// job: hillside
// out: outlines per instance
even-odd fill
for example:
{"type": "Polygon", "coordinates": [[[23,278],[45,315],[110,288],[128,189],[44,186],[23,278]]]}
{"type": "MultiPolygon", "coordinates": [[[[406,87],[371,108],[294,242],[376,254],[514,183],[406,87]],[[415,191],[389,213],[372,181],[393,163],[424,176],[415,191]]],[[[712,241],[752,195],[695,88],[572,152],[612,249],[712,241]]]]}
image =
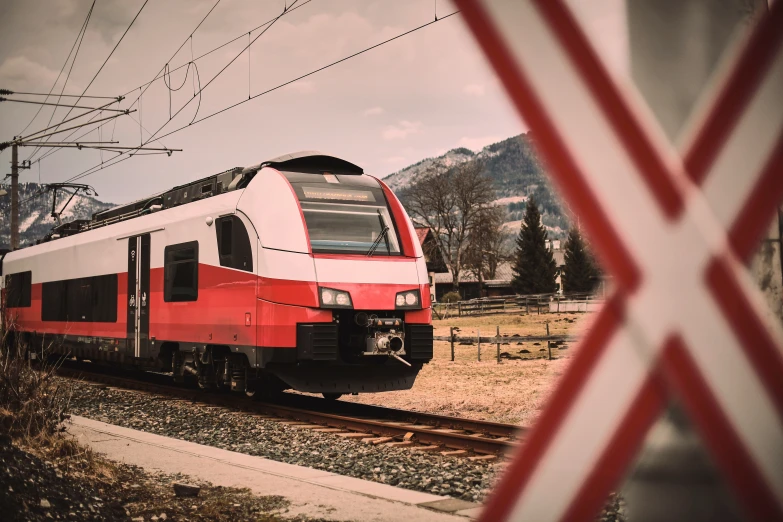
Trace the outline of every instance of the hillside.
{"type": "MultiPolygon", "coordinates": [[[[35,197],[39,192],[41,186],[37,183],[19,183],[20,217],[20,246],[32,244],[50,231],[54,225],[54,220],[51,216],[52,196],[48,193],[35,197]]],[[[92,197],[87,197],[80,194],[75,196],[61,217],[63,222],[71,221],[75,219],[90,219],[93,213],[113,207],[114,204],[102,202],[92,197]]],[[[0,248],[9,249],[10,241],[10,218],[11,198],[10,194],[0,197],[0,248]]],[[[69,197],[58,191],[58,200],[57,209],[60,210],[69,197]]]]}
{"type": "Polygon", "coordinates": [[[506,226],[510,232],[517,233],[527,198],[532,195],[537,201],[542,212],[544,224],[549,231],[551,240],[565,237],[568,226],[567,220],[561,208],[558,197],[553,191],[549,183],[542,164],[533,146],[530,133],[517,136],[489,145],[477,153],[465,148],[454,149],[436,158],[428,158],[385,177],[384,181],[395,191],[403,195],[405,191],[416,177],[434,165],[446,169],[465,162],[482,161],[487,175],[493,180],[497,198],[496,204],[505,206],[508,211],[506,226]]]}

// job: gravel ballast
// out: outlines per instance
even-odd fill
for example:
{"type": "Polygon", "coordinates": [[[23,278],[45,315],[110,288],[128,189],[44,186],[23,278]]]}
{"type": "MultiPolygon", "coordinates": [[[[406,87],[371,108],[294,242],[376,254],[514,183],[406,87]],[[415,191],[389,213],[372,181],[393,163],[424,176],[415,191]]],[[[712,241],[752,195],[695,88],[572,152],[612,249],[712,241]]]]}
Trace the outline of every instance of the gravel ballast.
{"type": "Polygon", "coordinates": [[[428,453],[413,452],[408,449],[379,446],[290,426],[253,415],[135,391],[118,390],[99,385],[77,382],[71,404],[71,413],[112,424],[292,464],[319,469],[414,490],[449,496],[470,501],[483,501],[496,474],[497,465],[428,453]]]}
{"type": "MultiPolygon", "coordinates": [[[[314,468],[409,489],[447,496],[474,502],[483,502],[497,477],[505,467],[504,463],[472,461],[463,458],[442,456],[438,453],[414,452],[409,449],[367,444],[360,441],[294,427],[248,413],[135,391],[114,389],[101,385],[76,382],[71,405],[72,413],[107,423],[292,464],[314,468]]],[[[598,520],[602,522],[620,522],[626,520],[624,503],[618,495],[612,494],[598,520]]]]}

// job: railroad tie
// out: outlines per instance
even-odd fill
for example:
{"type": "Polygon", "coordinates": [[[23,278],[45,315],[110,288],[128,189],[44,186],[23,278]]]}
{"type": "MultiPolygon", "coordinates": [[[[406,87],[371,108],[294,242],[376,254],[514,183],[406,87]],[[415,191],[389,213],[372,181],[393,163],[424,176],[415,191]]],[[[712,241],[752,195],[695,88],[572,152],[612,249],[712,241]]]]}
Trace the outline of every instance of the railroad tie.
{"type": "Polygon", "coordinates": [[[406,446],[413,445],[413,441],[404,441],[400,442],[394,442],[386,443],[385,446],[394,447],[406,446]]]}
{"type": "Polygon", "coordinates": [[[484,455],[468,457],[468,460],[473,461],[489,461],[497,459],[497,455],[486,454],[488,455],[484,455]]]}
{"type": "Polygon", "coordinates": [[[468,452],[465,450],[454,450],[452,451],[444,451],[440,453],[441,455],[446,456],[462,456],[467,454],[468,452]]]}
{"type": "Polygon", "coordinates": [[[336,433],[337,436],[345,438],[367,438],[370,434],[366,433],[350,432],[345,432],[341,433],[336,433]]]}
{"type": "Polygon", "coordinates": [[[442,448],[441,447],[436,445],[432,445],[428,446],[418,446],[410,449],[412,451],[431,452],[438,451],[442,448]]]}

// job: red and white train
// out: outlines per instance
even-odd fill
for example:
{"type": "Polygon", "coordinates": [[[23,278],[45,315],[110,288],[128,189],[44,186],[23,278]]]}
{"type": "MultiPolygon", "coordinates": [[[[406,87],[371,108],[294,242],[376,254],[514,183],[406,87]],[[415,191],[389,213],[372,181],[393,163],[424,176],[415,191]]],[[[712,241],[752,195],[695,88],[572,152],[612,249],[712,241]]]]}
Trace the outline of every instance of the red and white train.
{"type": "Polygon", "coordinates": [[[382,181],[364,174],[361,168],[345,160],[311,151],[281,156],[253,167],[232,169],[136,202],[95,214],[92,219],[68,223],[56,228],[50,240],[6,254],[0,261],[5,289],[7,326],[34,352],[49,343],[78,358],[173,372],[178,380],[191,376],[203,387],[224,386],[239,391],[291,388],[337,398],[340,394],[409,389],[423,364],[431,359],[433,343],[430,296],[425,259],[411,223],[398,199],[382,181]]]}

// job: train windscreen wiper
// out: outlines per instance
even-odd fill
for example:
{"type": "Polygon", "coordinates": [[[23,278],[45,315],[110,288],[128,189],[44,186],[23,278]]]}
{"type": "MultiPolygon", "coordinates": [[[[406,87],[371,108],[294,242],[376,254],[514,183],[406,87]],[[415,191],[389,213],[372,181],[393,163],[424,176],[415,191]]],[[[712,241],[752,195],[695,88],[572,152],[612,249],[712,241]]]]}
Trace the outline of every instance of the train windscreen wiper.
{"type": "Polygon", "coordinates": [[[386,242],[387,254],[390,254],[390,247],[387,236],[389,230],[389,226],[384,223],[383,217],[379,209],[378,211],[379,219],[382,229],[379,235],[373,243],[366,254],[368,257],[373,255],[374,252],[377,248],[382,240],[386,237],[386,242]]]}

